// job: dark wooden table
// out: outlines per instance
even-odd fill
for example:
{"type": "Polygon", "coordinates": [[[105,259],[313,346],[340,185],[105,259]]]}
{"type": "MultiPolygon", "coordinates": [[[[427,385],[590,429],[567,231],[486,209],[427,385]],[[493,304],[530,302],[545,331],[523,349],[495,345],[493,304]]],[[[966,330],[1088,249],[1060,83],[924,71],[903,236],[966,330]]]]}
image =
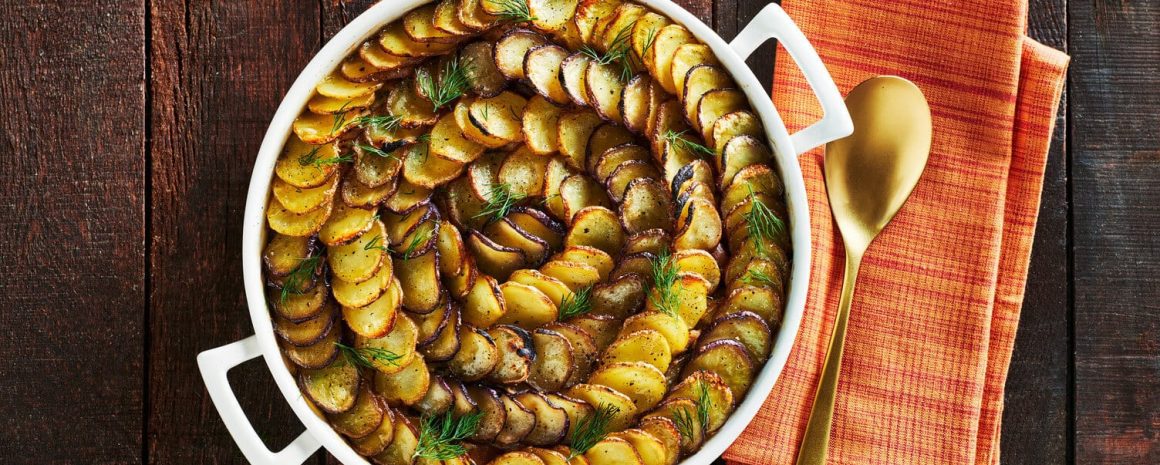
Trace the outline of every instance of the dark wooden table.
{"type": "MultiPolygon", "coordinates": [[[[92,1],[2,0],[0,8],[0,242],[0,298],[5,336],[0,344],[0,455],[9,463],[243,463],[243,459],[208,400],[195,366],[196,353],[252,334],[242,291],[239,242],[245,192],[259,141],[285,90],[320,45],[372,2],[367,0],[92,1]]],[[[1030,35],[1073,55],[1069,82],[1051,151],[1025,306],[1008,384],[1002,443],[1003,461],[1012,464],[1160,463],[1160,233],[1160,60],[1160,0],[1031,0],[1030,35]]],[[[259,361],[234,370],[231,379],[264,438],[276,448],[302,431],[259,361]]],[[[767,2],[759,0],[677,0],[729,39],[767,2]]],[[[770,63],[752,63],[759,76],[770,76],[770,63]]]]}

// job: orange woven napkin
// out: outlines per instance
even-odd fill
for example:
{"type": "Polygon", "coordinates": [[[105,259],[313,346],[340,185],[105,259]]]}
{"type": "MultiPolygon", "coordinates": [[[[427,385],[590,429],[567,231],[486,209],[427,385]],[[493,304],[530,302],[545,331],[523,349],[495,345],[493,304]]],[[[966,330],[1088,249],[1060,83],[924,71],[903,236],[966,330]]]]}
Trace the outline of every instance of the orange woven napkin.
{"type": "MultiPolygon", "coordinates": [[[[871,246],[863,264],[852,309],[830,447],[830,463],[931,464],[998,463],[998,443],[1004,385],[1022,301],[1047,152],[1068,58],[1025,37],[1027,0],[1013,2],[929,0],[787,0],[782,4],[815,45],[843,93],[873,75],[896,74],[912,80],[924,91],[932,108],[934,135],[929,166],[906,206],[871,246]]],[[[759,415],[724,456],[730,462],[750,464],[793,463],[808,416],[838,302],[843,270],[843,248],[830,212],[822,176],[822,150],[816,150],[799,159],[806,178],[812,218],[813,266],[805,316],[790,361],[759,415]]],[[[773,89],[775,103],[793,132],[821,116],[808,85],[780,51],[773,89]]]]}

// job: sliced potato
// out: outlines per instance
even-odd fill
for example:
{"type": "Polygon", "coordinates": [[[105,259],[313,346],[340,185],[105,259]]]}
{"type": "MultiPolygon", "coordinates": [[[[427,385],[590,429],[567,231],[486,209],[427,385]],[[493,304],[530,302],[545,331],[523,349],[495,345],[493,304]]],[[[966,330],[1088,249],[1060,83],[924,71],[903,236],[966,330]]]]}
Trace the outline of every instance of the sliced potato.
{"type": "Polygon", "coordinates": [[[714,185],[715,180],[712,168],[707,161],[700,159],[696,159],[680,168],[670,181],[670,185],[674,197],[679,197],[686,184],[692,182],[697,182],[709,186],[714,185]]]}
{"type": "Polygon", "coordinates": [[[509,154],[504,160],[498,173],[498,181],[509,186],[512,193],[525,197],[533,197],[542,196],[544,189],[544,184],[549,158],[538,155],[525,146],[509,154]]]}
{"type": "Polygon", "coordinates": [[[439,337],[447,325],[451,322],[451,318],[455,311],[451,303],[450,299],[443,299],[434,311],[426,313],[414,313],[410,314],[418,329],[417,347],[422,347],[431,343],[439,337]]]}
{"type": "Polygon", "coordinates": [[[703,65],[718,65],[719,63],[715,55],[707,45],[699,43],[690,43],[679,46],[675,51],[671,68],[672,77],[677,95],[684,96],[686,87],[686,77],[690,69],[696,66],[703,65]]]}
{"type": "Polygon", "coordinates": [[[709,293],[713,292],[719,284],[721,277],[721,272],[718,264],[715,258],[706,251],[693,249],[694,250],[680,250],[672,255],[672,261],[678,272],[694,274],[706,280],[709,285],[709,293]]]}
{"type": "Polygon", "coordinates": [[[444,43],[432,41],[426,42],[415,41],[407,32],[404,25],[405,21],[394,21],[385,26],[379,36],[379,45],[388,53],[396,56],[418,58],[444,54],[455,49],[457,44],[453,42],[444,43]]]}
{"type": "Polygon", "coordinates": [[[392,266],[381,266],[372,278],[359,283],[348,282],[337,278],[332,281],[332,293],[336,301],[344,306],[353,307],[360,307],[368,305],[380,297],[388,288],[394,279],[392,266]]]}
{"type": "MultiPolygon", "coordinates": [[[[339,99],[330,97],[320,94],[315,94],[307,103],[307,107],[311,112],[321,114],[328,114],[343,113],[346,111],[354,109],[365,108],[374,103],[375,95],[373,91],[364,95],[352,98],[339,99]]],[[[344,63],[344,69],[346,68],[345,61],[344,63]]]]}
{"type": "Polygon", "coordinates": [[[473,286],[478,276],[481,274],[475,266],[474,258],[468,253],[465,257],[464,263],[459,272],[453,276],[443,275],[447,288],[456,299],[465,299],[473,286]]]}
{"type": "MultiPolygon", "coordinates": [[[[488,465],[544,465],[544,462],[536,455],[528,451],[522,450],[505,453],[494,458],[488,465]]],[[[506,442],[500,442],[498,437],[496,443],[507,444],[506,442]]],[[[484,0],[485,2],[490,0],[484,0]]]]}
{"type": "Polygon", "coordinates": [[[723,116],[744,109],[748,108],[748,100],[744,93],[736,89],[717,89],[706,93],[701,99],[697,108],[697,118],[693,127],[701,131],[702,137],[707,140],[711,137],[713,124],[723,116]]]}
{"type": "Polygon", "coordinates": [[[525,77],[539,95],[558,105],[568,104],[570,100],[569,94],[565,90],[559,78],[562,63],[569,54],[567,50],[557,45],[547,44],[533,47],[528,51],[523,64],[525,77]]]}
{"type": "Polygon", "coordinates": [[[558,120],[558,139],[560,153],[565,156],[573,168],[582,169],[587,165],[587,144],[594,130],[603,123],[598,114],[590,111],[573,111],[563,113],[558,120]]]}
{"type": "Polygon", "coordinates": [[[494,97],[478,99],[470,105],[469,121],[484,134],[508,142],[519,142],[523,141],[522,126],[522,118],[528,101],[514,92],[504,91],[494,97]]]}
{"type": "Polygon", "coordinates": [[[672,420],[666,417],[653,416],[643,418],[638,425],[639,428],[660,441],[663,446],[665,453],[665,465],[671,465],[675,464],[679,457],[680,453],[681,434],[672,420]]]}
{"type": "Polygon", "coordinates": [[[628,442],[637,453],[641,460],[642,465],[666,465],[667,455],[664,444],[660,440],[643,430],[634,428],[611,434],[609,437],[615,437],[623,439],[628,442]]]}
{"type": "Polygon", "coordinates": [[[739,399],[744,397],[756,375],[757,370],[744,345],[734,340],[718,340],[701,347],[685,367],[684,372],[686,376],[699,370],[705,370],[717,374],[729,388],[735,397],[739,399]]]}
{"type": "Polygon", "coordinates": [[[278,315],[292,322],[300,323],[315,317],[323,311],[330,290],[324,285],[315,285],[301,293],[289,291],[284,294],[284,299],[281,292],[271,290],[266,300],[274,304],[275,311],[278,315]]]}
{"type": "Polygon", "coordinates": [[[623,2],[620,0],[584,0],[580,4],[573,20],[577,26],[582,42],[593,46],[598,43],[596,34],[602,32],[612,18],[616,8],[623,2]]]}
{"type": "Polygon", "coordinates": [[[647,73],[641,73],[632,78],[625,86],[620,104],[620,111],[625,127],[635,133],[644,133],[646,128],[649,109],[649,88],[651,80],[647,73]]]}
{"type": "Polygon", "coordinates": [[[320,369],[329,365],[337,359],[339,350],[335,344],[341,339],[342,329],[332,326],[325,335],[316,342],[310,345],[298,347],[284,343],[282,347],[286,356],[293,364],[306,369],[320,369]]]}
{"type": "Polygon", "coordinates": [[[497,95],[508,85],[508,81],[498,68],[494,58],[494,49],[492,43],[485,41],[477,41],[466,45],[460,51],[460,63],[465,71],[468,83],[473,93],[482,97],[491,97],[497,95]]]}
{"type": "Polygon", "coordinates": [[[436,237],[436,246],[438,253],[439,270],[441,276],[452,276],[458,274],[463,266],[465,266],[465,257],[468,252],[458,229],[448,221],[444,220],[438,227],[436,237]]]}
{"type": "Polygon", "coordinates": [[[612,63],[591,62],[585,71],[586,90],[587,94],[586,99],[602,118],[618,124],[623,124],[623,116],[620,110],[625,84],[622,78],[620,66],[612,63]]]}
{"type": "Polygon", "coordinates": [[[553,156],[548,164],[547,171],[545,177],[545,197],[544,201],[546,209],[556,218],[564,219],[566,213],[560,191],[564,180],[575,174],[577,170],[573,168],[565,158],[560,156],[553,156]]]}
{"type": "Polygon", "coordinates": [[[556,322],[545,325],[544,329],[554,331],[567,338],[573,350],[572,357],[573,366],[565,385],[570,386],[586,380],[591,372],[599,350],[591,334],[585,330],[573,324],[556,322]]]}
{"type": "Polygon", "coordinates": [[[402,84],[392,87],[387,96],[386,104],[390,114],[400,117],[400,125],[407,128],[425,127],[433,125],[437,122],[438,114],[430,100],[416,93],[416,88],[412,79],[402,84]]]}
{"type": "Polygon", "coordinates": [[[575,52],[570,55],[561,63],[559,79],[564,89],[573,103],[580,106],[589,106],[587,84],[587,69],[593,60],[589,55],[579,52],[575,52]]]}
{"type": "Polygon", "coordinates": [[[629,235],[651,229],[668,229],[673,227],[673,209],[670,196],[662,183],[654,179],[648,178],[640,178],[630,182],[623,194],[623,200],[620,206],[620,218],[629,235]]]}
{"type": "Polygon", "coordinates": [[[551,155],[559,150],[559,139],[558,122],[562,109],[538,94],[530,99],[526,108],[522,122],[522,128],[525,144],[535,153],[541,155],[551,155]]]}
{"type": "Polygon", "coordinates": [[[532,22],[537,28],[549,31],[556,31],[564,28],[566,23],[570,23],[576,12],[579,0],[527,0],[527,4],[529,12],[533,19],[532,22]]]}
{"type": "Polygon", "coordinates": [[[569,427],[569,418],[563,409],[552,404],[540,393],[528,391],[513,396],[515,400],[534,415],[536,420],[533,428],[523,439],[524,443],[535,445],[550,445],[555,444],[561,440],[569,427]]]}
{"type": "Polygon", "coordinates": [[[503,427],[506,422],[506,409],[497,392],[490,388],[475,383],[466,387],[466,391],[481,413],[481,417],[476,430],[470,439],[483,443],[491,442],[503,427]]]}
{"type": "Polygon", "coordinates": [[[286,343],[298,347],[303,347],[315,344],[329,333],[336,319],[333,311],[328,311],[300,322],[294,322],[277,314],[273,315],[275,333],[286,343]]]}
{"type": "Polygon", "coordinates": [[[544,274],[537,270],[531,269],[521,269],[512,273],[509,278],[509,282],[520,283],[534,287],[544,294],[557,308],[561,305],[564,298],[568,297],[572,292],[570,288],[561,281],[553,277],[544,274]]]}
{"type": "Polygon", "coordinates": [[[432,417],[440,415],[450,410],[454,399],[454,394],[449,384],[445,380],[438,376],[432,376],[427,392],[421,400],[415,404],[415,409],[425,416],[432,417]]]}
{"type": "Polygon", "coordinates": [[[352,439],[361,439],[371,434],[383,423],[387,408],[378,397],[370,388],[368,383],[362,383],[354,405],[347,411],[336,414],[328,415],[328,420],[336,431],[352,439]]]}
{"type": "Polygon", "coordinates": [[[656,126],[658,121],[657,117],[663,105],[667,102],[673,102],[670,106],[676,106],[679,113],[680,105],[678,100],[671,97],[654,79],[649,86],[649,115],[646,121],[644,135],[650,139],[654,139],[658,136],[656,126]]]}
{"type": "Polygon", "coordinates": [[[664,373],[652,365],[644,362],[616,362],[607,363],[593,372],[589,382],[593,384],[607,386],[630,397],[636,407],[636,411],[647,411],[661,401],[667,389],[664,373]]]}
{"type": "Polygon", "coordinates": [[[430,152],[438,158],[463,164],[472,162],[481,156],[485,152],[485,147],[466,138],[458,127],[453,114],[446,114],[440,118],[432,130],[430,138],[430,152]]]}
{"type": "Polygon", "coordinates": [[[311,188],[323,185],[332,179],[332,175],[338,170],[338,166],[331,164],[320,164],[316,165],[307,161],[311,159],[332,159],[338,157],[338,150],[335,144],[312,145],[304,142],[296,136],[292,136],[287,141],[275,165],[275,173],[279,179],[295,187],[304,188],[311,188]]]}
{"type": "Polygon", "coordinates": [[[668,18],[660,14],[649,11],[638,18],[633,27],[633,33],[631,42],[633,50],[649,68],[651,72],[656,73],[653,69],[653,45],[659,32],[666,26],[672,23],[668,18]]]}
{"type": "Polygon", "coordinates": [[[354,108],[343,113],[329,114],[319,114],[311,112],[303,112],[292,124],[292,128],[297,137],[306,143],[318,145],[332,142],[344,135],[349,131],[358,127],[356,120],[367,113],[365,109],[354,108]]]}
{"type": "Polygon", "coordinates": [[[429,362],[444,362],[450,360],[458,350],[460,345],[459,336],[459,329],[461,325],[461,311],[459,306],[453,302],[448,302],[447,313],[444,323],[438,332],[434,333],[433,338],[419,344],[418,349],[429,362]]]}
{"type": "Polygon", "coordinates": [[[600,281],[600,277],[599,272],[596,268],[586,264],[564,261],[551,260],[541,266],[540,271],[545,275],[552,277],[568,286],[574,292],[589,287],[600,281]]]}
{"type": "MultiPolygon", "coordinates": [[[[545,44],[549,41],[540,34],[528,29],[515,28],[507,32],[495,45],[495,63],[503,75],[509,79],[523,79],[527,77],[524,68],[525,58],[532,48],[545,44]]],[[[485,9],[490,0],[484,0],[485,9]]]]}
{"type": "Polygon", "coordinates": [[[381,47],[378,41],[372,40],[364,42],[359,48],[358,56],[365,62],[371,66],[376,68],[381,72],[390,72],[396,70],[405,68],[412,63],[412,58],[394,55],[389,53],[381,47]]]}
{"type": "MultiPolygon", "coordinates": [[[[343,102],[350,101],[349,108],[356,108],[356,100],[372,94],[381,87],[382,84],[378,82],[369,82],[361,83],[349,81],[339,73],[332,73],[326,77],[316,86],[315,90],[319,95],[343,102]]],[[[326,113],[336,113],[339,111],[334,111],[326,113]]]]}
{"type": "Polygon", "coordinates": [[[674,247],[678,250],[687,250],[691,249],[712,250],[720,243],[722,232],[722,222],[716,210],[711,202],[702,198],[693,198],[685,204],[677,221],[678,229],[674,238],[674,247]]]}
{"type": "MultiPolygon", "coordinates": [[[[508,142],[492,135],[486,134],[478,123],[471,115],[471,105],[477,100],[473,99],[462,98],[457,103],[453,113],[456,122],[466,138],[484,146],[490,148],[497,148],[505,146],[508,142]]],[[[487,112],[481,112],[481,117],[490,113],[490,106],[487,112]]]]}
{"type": "MultiPolygon", "coordinates": [[[[574,363],[573,356],[573,348],[567,337],[556,331],[544,328],[539,328],[532,332],[532,338],[535,349],[536,357],[531,367],[531,371],[527,380],[528,384],[539,390],[546,391],[557,391],[564,387],[572,372],[574,363]]],[[[567,425],[565,421],[565,430],[567,425]]]]}
{"type": "Polygon", "coordinates": [[[508,385],[522,383],[527,379],[530,373],[532,360],[536,357],[531,336],[524,329],[511,325],[502,324],[491,327],[487,331],[495,343],[498,353],[498,363],[486,378],[491,382],[508,385]]]}
{"type": "Polygon", "coordinates": [[[495,343],[486,332],[466,324],[461,326],[459,338],[461,346],[447,366],[452,374],[465,381],[473,381],[481,379],[490,374],[499,362],[499,352],[495,343]]]}
{"type": "MultiPolygon", "coordinates": [[[[687,80],[684,90],[680,95],[683,103],[686,117],[696,125],[698,106],[704,94],[714,90],[732,88],[736,85],[731,76],[721,67],[711,64],[698,64],[687,70],[683,78],[687,80]]],[[[686,44],[681,48],[693,46],[692,44],[686,44]]]]}
{"type": "Polygon", "coordinates": [[[470,177],[465,176],[459,178],[444,186],[439,199],[442,211],[447,212],[450,219],[457,227],[464,230],[477,229],[482,227],[486,218],[481,213],[486,204],[484,200],[475,195],[471,185],[470,177]]]}
{"type": "Polygon", "coordinates": [[[468,247],[472,251],[479,269],[487,275],[506,281],[513,271],[525,267],[530,262],[522,250],[502,245],[497,243],[479,231],[473,230],[467,240],[468,247]]]}
{"type": "Polygon", "coordinates": [[[388,375],[376,371],[374,380],[375,390],[388,404],[397,406],[401,405],[412,406],[416,404],[426,396],[431,380],[431,376],[423,357],[413,357],[411,361],[398,372],[388,375]]]}
{"type": "Polygon", "coordinates": [[[481,275],[477,279],[463,302],[464,306],[462,316],[464,322],[479,327],[489,327],[500,319],[506,312],[506,303],[499,285],[493,277],[486,275],[481,275]]]}
{"type": "MultiPolygon", "coordinates": [[[[618,279],[623,276],[631,275],[635,275],[643,278],[647,281],[651,281],[652,275],[653,264],[656,260],[657,256],[648,252],[642,252],[624,256],[611,275],[613,279],[618,279]]],[[[662,249],[667,250],[669,244],[665,244],[662,249]]]]}
{"type": "Polygon", "coordinates": [[[622,438],[613,436],[607,436],[583,454],[590,465],[644,465],[636,449],[629,442],[622,438]]]}
{"type": "Polygon", "coordinates": [[[660,333],[654,330],[645,329],[621,335],[610,345],[605,350],[601,359],[603,363],[636,362],[642,362],[650,364],[663,373],[667,371],[672,360],[672,353],[667,341],[660,333]]]}
{"type": "Polygon", "coordinates": [[[609,431],[616,431],[624,429],[631,425],[637,413],[635,404],[629,396],[607,386],[594,384],[578,384],[568,389],[565,394],[569,397],[584,401],[598,408],[612,407],[612,414],[609,424],[609,431]]]}
{"type": "Polygon", "coordinates": [[[392,280],[386,291],[372,303],[362,307],[343,307],[342,311],[345,322],[352,331],[359,335],[370,338],[377,338],[385,336],[392,328],[397,317],[402,298],[403,292],[398,280],[392,280]]]}
{"type": "Polygon", "coordinates": [[[660,103],[653,115],[651,141],[653,154],[666,154],[665,146],[673,135],[684,134],[689,131],[690,127],[684,115],[680,102],[675,99],[669,99],[660,103]]]}
{"type": "Polygon", "coordinates": [[[372,458],[374,463],[384,465],[406,465],[411,464],[418,445],[418,438],[419,432],[411,420],[400,414],[395,416],[393,438],[384,450],[372,458]]]}
{"type": "Polygon", "coordinates": [[[722,153],[721,160],[723,166],[720,185],[723,189],[728,189],[737,173],[749,166],[757,164],[767,165],[773,162],[772,154],[767,146],[757,138],[749,136],[739,136],[731,139],[722,153]]]}
{"type": "MultiPolygon", "coordinates": [[[[416,186],[428,189],[433,189],[447,183],[461,175],[466,167],[465,163],[439,156],[431,156],[430,143],[422,142],[409,147],[404,163],[403,176],[410,183],[416,186]]],[[[445,140],[440,139],[440,143],[445,143],[445,140]]],[[[458,157],[464,154],[454,154],[458,157]]],[[[444,151],[451,150],[444,147],[444,151]]]]}
{"type": "Polygon", "coordinates": [[[633,28],[636,22],[644,13],[648,12],[648,8],[632,3],[623,3],[617,6],[610,19],[602,29],[598,30],[598,34],[594,39],[597,46],[601,51],[607,51],[619,46],[623,46],[631,53],[631,43],[633,28]]]}
{"type": "Polygon", "coordinates": [[[373,365],[375,369],[384,374],[394,374],[400,372],[417,356],[415,349],[418,336],[417,327],[409,317],[404,314],[399,314],[391,331],[385,336],[381,338],[368,338],[360,336],[355,337],[354,346],[357,351],[373,365]],[[383,357],[387,352],[397,356],[390,358],[383,357]]]}
{"type": "Polygon", "coordinates": [[[563,205],[565,221],[574,225],[576,218],[584,209],[593,208],[608,210],[612,203],[602,186],[593,179],[584,175],[578,174],[570,176],[564,180],[560,187],[560,197],[563,205]]]}
{"type": "Polygon", "coordinates": [[[628,144],[635,141],[635,137],[623,127],[612,123],[605,123],[595,129],[590,136],[586,146],[586,153],[585,158],[586,166],[592,164],[592,160],[599,157],[606,151],[611,148],[628,144]]]}
{"type": "Polygon", "coordinates": [[[740,110],[723,116],[714,123],[710,135],[706,140],[718,155],[723,153],[725,145],[734,137],[746,135],[760,139],[765,132],[759,118],[749,110],[740,110]]]}
{"type": "Polygon", "coordinates": [[[446,33],[459,38],[473,34],[475,31],[460,20],[456,10],[458,1],[454,0],[441,0],[437,5],[433,14],[432,22],[434,27],[439,30],[446,33]]]}
{"type": "Polygon", "coordinates": [[[375,220],[376,210],[350,207],[342,203],[336,202],[333,212],[319,230],[319,239],[328,246],[336,246],[349,243],[375,227],[375,220]]]}
{"type": "Polygon", "coordinates": [[[721,203],[721,212],[728,212],[752,196],[761,195],[766,195],[776,198],[781,198],[784,194],[784,187],[782,181],[775,171],[766,164],[759,163],[747,166],[738,170],[728,188],[724,192],[721,203]]]}
{"type": "MultiPolygon", "coordinates": [[[[669,291],[676,301],[673,309],[689,328],[695,327],[706,314],[708,309],[709,282],[695,274],[678,274],[669,291]]],[[[647,309],[651,311],[660,311],[655,304],[659,299],[654,288],[648,300],[647,309]]]]}
{"type": "Polygon", "coordinates": [[[298,382],[303,392],[312,403],[325,413],[335,414],[347,411],[355,405],[359,391],[360,381],[358,368],[339,360],[331,363],[323,368],[315,369],[304,369],[299,372],[298,382]]]}
{"type": "Polygon", "coordinates": [[[621,334],[625,334],[646,329],[655,330],[665,337],[674,355],[684,352],[688,348],[690,341],[690,336],[688,327],[680,317],[658,312],[645,312],[632,316],[625,320],[621,334]]]}
{"type": "Polygon", "coordinates": [[[629,274],[607,282],[596,285],[591,291],[591,305],[602,313],[621,319],[637,312],[643,305],[645,297],[644,279],[640,276],[629,274]]]}
{"type": "Polygon", "coordinates": [[[360,283],[372,278],[379,270],[381,266],[391,266],[391,260],[385,250],[384,244],[389,240],[385,233],[385,228],[380,221],[374,220],[371,228],[348,244],[329,247],[327,256],[331,271],[336,278],[353,283],[360,283]]]}
{"type": "Polygon", "coordinates": [[[781,295],[768,288],[746,285],[732,290],[718,309],[718,317],[747,311],[755,313],[762,317],[767,323],[774,324],[781,322],[784,303],[781,295]]]}
{"type": "Polygon", "coordinates": [[[652,47],[653,51],[653,75],[665,90],[672,94],[676,94],[677,89],[672,77],[672,63],[677,49],[682,45],[690,43],[696,43],[696,39],[685,27],[678,24],[671,24],[663,28],[657,33],[652,47]]]}
{"type": "Polygon", "coordinates": [[[554,260],[569,261],[587,264],[597,269],[602,280],[607,279],[615,265],[612,256],[602,250],[592,247],[581,245],[571,245],[553,257],[554,260]]]}
{"type": "MultiPolygon", "coordinates": [[[[563,245],[563,237],[566,232],[565,226],[538,209],[525,207],[517,207],[510,212],[506,218],[515,226],[524,231],[547,242],[552,250],[559,250],[563,245]]],[[[551,176],[545,176],[546,181],[551,176]]]]}
{"type": "Polygon", "coordinates": [[[306,237],[288,236],[275,233],[270,238],[263,251],[263,261],[266,271],[269,275],[281,277],[288,275],[297,269],[302,260],[315,255],[317,251],[317,240],[312,237],[306,237]]]}
{"type": "Polygon", "coordinates": [[[295,213],[288,210],[275,198],[271,198],[267,207],[266,216],[270,228],[280,234],[299,237],[310,236],[319,231],[331,215],[333,208],[333,202],[327,203],[322,207],[306,213],[295,213]]]}
{"type": "MultiPolygon", "coordinates": [[[[502,447],[511,446],[521,441],[535,428],[536,418],[532,412],[526,408],[511,396],[506,394],[500,396],[506,412],[506,419],[503,427],[494,439],[495,443],[502,447]]],[[[527,456],[529,460],[538,461],[538,457],[529,453],[527,456]]],[[[491,463],[502,462],[499,458],[491,463]]],[[[519,460],[512,463],[527,463],[519,460]]]]}
{"type": "Polygon", "coordinates": [[[438,269],[437,252],[434,247],[427,247],[427,251],[416,256],[400,258],[394,261],[398,278],[405,290],[402,301],[403,306],[411,311],[419,313],[426,313],[434,310],[440,301],[442,292],[438,269]]]}
{"type": "Polygon", "coordinates": [[[457,35],[446,32],[437,28],[434,23],[437,4],[431,3],[410,11],[403,17],[403,24],[404,30],[411,40],[422,43],[432,42],[443,43],[453,43],[457,42],[457,35]]]}
{"type": "Polygon", "coordinates": [[[772,345],[773,340],[769,326],[763,318],[755,313],[746,311],[725,315],[715,321],[711,329],[699,338],[698,342],[702,347],[718,340],[735,340],[745,345],[751,358],[758,363],[763,363],[768,358],[772,345]]]}
{"type": "Polygon", "coordinates": [[[344,179],[342,183],[341,194],[342,202],[348,206],[358,208],[374,208],[382,203],[394,193],[398,186],[396,182],[392,182],[376,187],[370,187],[361,183],[354,177],[349,177],[344,179]]]}
{"type": "Polygon", "coordinates": [[[550,322],[555,321],[558,317],[558,310],[556,305],[542,292],[533,286],[513,281],[509,281],[500,285],[500,289],[507,304],[507,310],[497,323],[517,326],[530,331],[550,322]]]}
{"type": "Polygon", "coordinates": [[[569,465],[568,455],[558,450],[535,447],[525,449],[540,458],[543,461],[544,465],[569,465]]]}
{"type": "Polygon", "coordinates": [[[623,253],[624,256],[640,253],[649,253],[655,256],[660,254],[669,248],[670,239],[668,233],[662,229],[650,229],[629,236],[626,242],[623,253]]]}
{"type": "Polygon", "coordinates": [[[707,433],[716,432],[725,422],[733,410],[736,401],[731,390],[722,378],[712,371],[699,370],[691,373],[680,383],[673,388],[666,398],[666,402],[671,399],[687,399],[694,402],[701,402],[702,397],[707,397],[709,401],[707,406],[708,416],[707,433]]]}
{"type": "Polygon", "coordinates": [[[563,394],[556,392],[543,393],[545,397],[550,404],[563,410],[568,418],[568,422],[569,428],[561,442],[567,442],[579,424],[587,417],[593,414],[594,410],[593,406],[582,400],[569,397],[563,394]]]}
{"type": "Polygon", "coordinates": [[[617,332],[621,325],[621,320],[610,315],[598,313],[586,313],[573,318],[568,321],[592,335],[594,341],[599,350],[606,349],[617,336],[617,332]]]}
{"type": "MultiPolygon", "coordinates": [[[[608,180],[615,170],[619,168],[623,163],[637,161],[647,165],[651,167],[651,155],[647,148],[632,143],[621,145],[607,149],[598,157],[589,159],[590,165],[589,170],[597,180],[607,185],[608,180]]],[[[657,173],[655,167],[649,172],[657,173]]]]}
{"type": "Polygon", "coordinates": [[[682,398],[666,400],[645,418],[662,418],[671,422],[674,426],[678,424],[686,425],[689,430],[678,434],[679,438],[680,450],[687,454],[691,454],[700,448],[704,441],[707,433],[702,430],[701,424],[697,418],[697,404],[689,399],[682,398]],[[678,418],[686,420],[678,422],[678,418]]]}
{"type": "Polygon", "coordinates": [[[625,242],[625,233],[616,214],[602,206],[591,206],[579,210],[572,219],[572,227],[565,239],[565,246],[571,246],[576,245],[593,247],[603,251],[611,256],[618,254],[625,242]]]}
{"type": "Polygon", "coordinates": [[[460,21],[470,28],[479,31],[487,30],[492,27],[499,18],[490,14],[483,10],[481,4],[483,0],[457,0],[457,5],[456,12],[460,21]]]}

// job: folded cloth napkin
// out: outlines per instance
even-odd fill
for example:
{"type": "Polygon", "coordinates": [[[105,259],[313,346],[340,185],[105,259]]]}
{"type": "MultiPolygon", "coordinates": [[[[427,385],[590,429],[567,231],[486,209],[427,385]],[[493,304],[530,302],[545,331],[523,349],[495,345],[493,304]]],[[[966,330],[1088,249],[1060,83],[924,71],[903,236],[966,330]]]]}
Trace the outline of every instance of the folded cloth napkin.
{"type": "MultiPolygon", "coordinates": [[[[854,297],[829,451],[831,463],[930,464],[997,463],[1003,391],[1022,300],[1047,153],[1068,60],[1067,56],[1025,37],[1027,1],[997,2],[986,0],[785,0],[782,4],[814,44],[844,94],[864,79],[883,74],[901,75],[915,82],[924,92],[932,109],[934,128],[930,164],[906,205],[868,250],[854,297]]],[[[840,236],[832,220],[823,180],[823,150],[816,150],[800,158],[807,185],[812,218],[813,266],[806,312],[789,362],[758,416],[724,456],[731,463],[774,464],[793,463],[808,417],[840,295],[844,259],[840,236]]],[[[778,53],[773,100],[793,132],[821,116],[810,89],[786,55],[778,53]]]]}

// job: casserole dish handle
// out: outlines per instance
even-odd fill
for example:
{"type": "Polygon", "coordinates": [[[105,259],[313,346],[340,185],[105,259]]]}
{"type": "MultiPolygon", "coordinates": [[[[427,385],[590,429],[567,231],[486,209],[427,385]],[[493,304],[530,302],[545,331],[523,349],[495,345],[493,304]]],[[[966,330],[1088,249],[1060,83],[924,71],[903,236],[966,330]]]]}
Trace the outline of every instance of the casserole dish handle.
{"type": "Polygon", "coordinates": [[[731,41],[730,46],[742,59],[746,59],[761,45],[770,39],[777,39],[798,66],[817,97],[823,110],[823,117],[812,125],[791,135],[793,146],[798,155],[829,142],[848,136],[853,132],[853,125],[841,94],[816,51],[793,21],[779,5],[770,3],[731,41]]]}
{"type": "Polygon", "coordinates": [[[308,431],[304,432],[288,446],[277,452],[269,450],[257,433],[241,407],[228,381],[227,374],[229,370],[262,354],[256,335],[236,342],[200,353],[197,358],[200,371],[212,401],[231,435],[249,462],[255,465],[301,464],[319,449],[320,444],[308,431]]]}

